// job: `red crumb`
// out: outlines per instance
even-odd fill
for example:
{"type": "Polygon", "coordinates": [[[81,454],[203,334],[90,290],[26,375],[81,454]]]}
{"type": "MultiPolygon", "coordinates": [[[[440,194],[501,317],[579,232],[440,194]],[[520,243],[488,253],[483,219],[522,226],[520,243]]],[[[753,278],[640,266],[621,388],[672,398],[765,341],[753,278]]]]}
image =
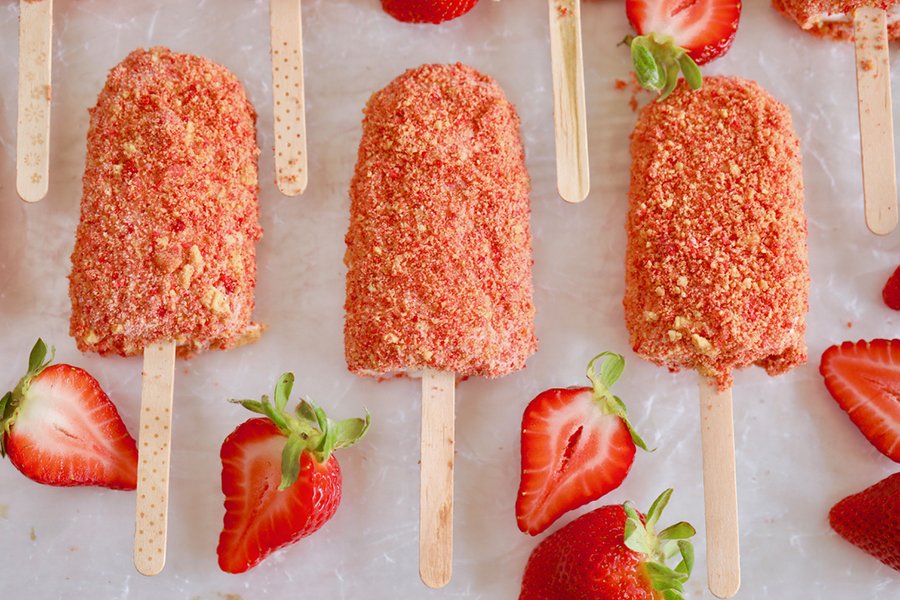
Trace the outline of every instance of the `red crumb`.
{"type": "Polygon", "coordinates": [[[345,260],[347,266],[345,348],[348,367],[353,373],[375,375],[401,370],[439,369],[463,375],[501,376],[523,367],[527,357],[536,350],[531,276],[530,187],[516,112],[494,80],[464,65],[427,65],[406,72],[370,98],[366,108],[356,170],[350,187],[351,209],[345,260]]]}
{"type": "MultiPolygon", "coordinates": [[[[848,41],[853,39],[852,13],[859,7],[871,7],[887,10],[894,6],[900,4],[900,0],[772,0],[773,6],[785,16],[793,21],[805,30],[816,36],[835,40],[848,41]],[[846,15],[844,19],[837,21],[824,21],[823,16],[846,15]]],[[[893,40],[900,40],[900,20],[888,25],[888,39],[893,40]]]]}
{"type": "Polygon", "coordinates": [[[632,163],[629,201],[625,307],[626,321],[635,353],[671,369],[692,368],[716,380],[721,389],[730,385],[732,369],[757,364],[774,375],[806,361],[805,318],[808,307],[807,224],[804,216],[800,150],[787,108],[770,97],[757,83],[736,78],[707,77],[701,91],[691,92],[683,81],[666,101],[649,103],[641,112],[631,140],[632,163]]]}
{"type": "Polygon", "coordinates": [[[620,90],[624,90],[626,89],[628,84],[624,80],[618,79],[616,79],[614,83],[615,89],[620,90]]]}
{"type": "Polygon", "coordinates": [[[80,350],[125,355],[139,354],[148,343],[175,340],[180,357],[210,347],[224,349],[259,338],[261,327],[251,321],[255,280],[255,242],[259,239],[255,115],[239,81],[224,68],[200,57],[155,48],[135,51],[111,71],[90,117],[82,202],[70,277],[72,308],[70,331],[80,350]]]}
{"type": "Polygon", "coordinates": [[[847,323],[847,327],[848,329],[852,328],[853,324],[851,321],[848,321],[847,323]]]}

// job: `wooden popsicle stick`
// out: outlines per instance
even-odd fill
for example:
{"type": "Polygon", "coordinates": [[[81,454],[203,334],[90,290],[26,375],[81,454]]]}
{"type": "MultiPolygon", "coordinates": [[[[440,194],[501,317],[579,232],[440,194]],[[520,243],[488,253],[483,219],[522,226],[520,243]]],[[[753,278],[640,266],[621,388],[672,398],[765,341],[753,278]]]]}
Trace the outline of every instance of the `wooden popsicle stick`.
{"type": "Polygon", "coordinates": [[[740,560],[732,399],[731,390],[719,391],[715,383],[701,377],[699,393],[700,397],[700,412],[707,550],[708,588],[718,598],[730,598],[736,594],[740,586],[740,560]]]}
{"type": "Polygon", "coordinates": [[[139,454],[137,491],[134,563],[139,573],[149,576],[160,574],[165,564],[166,553],[169,471],[174,378],[175,346],[174,342],[165,342],[145,347],[142,380],[142,393],[138,447],[139,454]]]}
{"type": "Polygon", "coordinates": [[[583,68],[580,0],[549,0],[550,39],[552,70],[558,192],[563,199],[572,203],[582,202],[590,191],[590,179],[583,68]]]}
{"type": "Polygon", "coordinates": [[[886,12],[881,9],[863,7],[856,10],[853,17],[856,60],[860,137],[866,224],[873,233],[885,236],[896,228],[898,221],[897,188],[896,182],[889,53],[886,12]]]}
{"type": "Polygon", "coordinates": [[[49,148],[52,46],[52,0],[20,0],[19,61],[17,133],[17,191],[22,200],[29,202],[38,202],[47,194],[49,183],[49,148]]]}
{"type": "Polygon", "coordinates": [[[440,372],[427,369],[423,372],[422,384],[421,477],[420,502],[420,546],[419,567],[421,580],[432,589],[445,586],[450,580],[452,572],[453,534],[453,490],[455,398],[455,374],[451,372],[440,372]]]}
{"type": "Polygon", "coordinates": [[[302,194],[308,184],[307,143],[305,109],[301,0],[270,0],[270,7],[273,81],[276,180],[279,189],[284,195],[293,196],[302,194]]]}

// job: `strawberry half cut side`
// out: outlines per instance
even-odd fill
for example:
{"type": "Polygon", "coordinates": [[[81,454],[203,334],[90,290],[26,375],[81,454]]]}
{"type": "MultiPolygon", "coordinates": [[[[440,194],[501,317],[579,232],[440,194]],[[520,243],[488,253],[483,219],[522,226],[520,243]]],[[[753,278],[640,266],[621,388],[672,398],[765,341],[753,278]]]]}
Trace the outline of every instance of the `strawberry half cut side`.
{"type": "Polygon", "coordinates": [[[900,462],[900,340],[875,339],[871,341],[844,342],[830,347],[823,353],[819,369],[828,391],[873,446],[895,462],[900,462]]]}
{"type": "Polygon", "coordinates": [[[731,46],[738,28],[742,6],[741,0],[626,0],[626,15],[638,36],[629,36],[624,40],[630,47],[637,80],[646,89],[659,93],[662,101],[674,88],[681,73],[692,89],[699,89],[702,84],[702,77],[698,65],[702,65],[725,54],[731,46]]]}
{"type": "Polygon", "coordinates": [[[253,567],[273,552],[317,531],[335,514],[341,499],[342,477],[339,463],[333,453],[335,449],[351,446],[364,436],[371,419],[348,419],[336,422],[329,419],[321,408],[306,400],[301,401],[293,413],[285,410],[295,378],[292,373],[284,373],[276,385],[274,406],[265,395],[261,401],[246,400],[236,401],[253,412],[265,415],[242,423],[224,441],[220,453],[222,464],[222,488],[225,498],[225,513],[217,551],[220,569],[229,573],[242,573],[253,567]]]}
{"type": "Polygon", "coordinates": [[[624,370],[624,359],[618,354],[605,352],[592,359],[586,372],[593,386],[546,390],[532,400],[524,411],[521,434],[521,476],[516,505],[516,513],[519,530],[534,535],[538,535],[565,513],[601,497],[621,484],[630,470],[637,447],[647,450],[644,442],[630,425],[624,403],[610,390],[624,370]],[[600,365],[600,373],[595,372],[595,365],[600,365]]]}
{"type": "Polygon", "coordinates": [[[93,377],[83,369],[64,364],[50,365],[52,358],[47,359],[48,347],[39,339],[30,353],[28,371],[15,388],[0,399],[0,455],[7,456],[20,472],[38,483],[56,486],[78,486],[87,485],[126,490],[135,490],[138,458],[136,443],[127,430],[115,406],[93,377]]]}

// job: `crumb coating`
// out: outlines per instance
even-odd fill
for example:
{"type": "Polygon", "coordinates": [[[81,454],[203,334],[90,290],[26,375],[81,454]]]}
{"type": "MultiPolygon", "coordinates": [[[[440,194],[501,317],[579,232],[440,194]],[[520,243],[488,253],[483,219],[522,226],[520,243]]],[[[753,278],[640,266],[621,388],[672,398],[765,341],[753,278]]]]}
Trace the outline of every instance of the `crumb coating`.
{"type": "Polygon", "coordinates": [[[701,90],[693,93],[683,82],[666,101],[651,103],[642,110],[631,138],[632,163],[627,230],[625,317],[635,353],[674,371],[689,367],[716,381],[722,390],[732,384],[732,369],[755,364],[776,375],[806,361],[804,336],[808,299],[807,226],[804,213],[800,149],[788,109],[754,82],[732,77],[707,77],[701,90]]]}
{"type": "MultiPolygon", "coordinates": [[[[863,7],[880,8],[886,10],[900,4],[900,0],[771,0],[775,9],[807,31],[820,37],[837,40],[847,41],[852,39],[853,33],[852,14],[858,8],[863,7]],[[849,15],[846,21],[824,21],[822,16],[849,15]]],[[[893,41],[900,40],[900,20],[888,24],[888,38],[893,41]]]]}
{"type": "Polygon", "coordinates": [[[90,116],[80,221],[77,228],[69,290],[72,303],[70,331],[80,350],[123,355],[139,354],[147,344],[174,340],[181,358],[208,348],[225,349],[257,339],[262,328],[251,320],[256,271],[255,244],[262,234],[258,222],[256,116],[238,79],[223,67],[200,57],[155,48],[136,50],[111,70],[90,116]]]}
{"type": "Polygon", "coordinates": [[[346,256],[345,351],[349,370],[357,374],[374,375],[428,368],[470,376],[500,377],[523,367],[527,357],[536,351],[531,275],[530,186],[519,129],[519,118],[496,81],[467,66],[457,65],[426,65],[406,72],[371,97],[366,107],[357,165],[350,189],[351,204],[346,256]]]}

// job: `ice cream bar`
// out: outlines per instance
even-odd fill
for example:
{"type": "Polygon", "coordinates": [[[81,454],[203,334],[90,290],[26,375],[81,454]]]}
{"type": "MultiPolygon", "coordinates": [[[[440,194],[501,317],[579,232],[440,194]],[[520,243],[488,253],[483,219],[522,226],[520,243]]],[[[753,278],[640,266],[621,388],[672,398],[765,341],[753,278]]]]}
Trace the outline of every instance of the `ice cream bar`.
{"type": "Polygon", "coordinates": [[[900,7],[897,0],[772,0],[773,6],[780,12],[795,22],[804,29],[821,36],[834,39],[847,40],[851,39],[853,34],[853,14],[856,9],[863,7],[882,9],[887,12],[888,37],[893,40],[900,39],[900,7]]]}
{"type": "Polygon", "coordinates": [[[251,320],[255,282],[255,244],[261,235],[258,216],[255,113],[238,79],[223,67],[201,57],[155,48],[135,51],[111,71],[90,117],[80,222],[77,229],[70,281],[72,308],[70,331],[80,350],[123,355],[139,354],[150,343],[175,341],[179,357],[210,348],[225,349],[258,339],[262,328],[251,320]]]}
{"type": "Polygon", "coordinates": [[[406,72],[370,98],[366,108],[357,166],[350,188],[351,210],[345,259],[347,265],[345,343],[347,365],[353,373],[373,375],[428,369],[497,378],[523,367],[527,357],[536,350],[531,275],[530,188],[517,114],[496,82],[466,65],[457,65],[426,65],[406,72]]]}
{"type": "Polygon", "coordinates": [[[667,101],[652,103],[642,110],[631,139],[632,166],[627,229],[625,316],[634,352],[673,371],[694,368],[724,389],[730,386],[733,369],[755,364],[776,375],[806,361],[804,334],[808,302],[807,227],[804,215],[800,149],[788,109],[754,82],[732,77],[707,77],[701,90],[693,92],[682,82],[667,101]]]}

